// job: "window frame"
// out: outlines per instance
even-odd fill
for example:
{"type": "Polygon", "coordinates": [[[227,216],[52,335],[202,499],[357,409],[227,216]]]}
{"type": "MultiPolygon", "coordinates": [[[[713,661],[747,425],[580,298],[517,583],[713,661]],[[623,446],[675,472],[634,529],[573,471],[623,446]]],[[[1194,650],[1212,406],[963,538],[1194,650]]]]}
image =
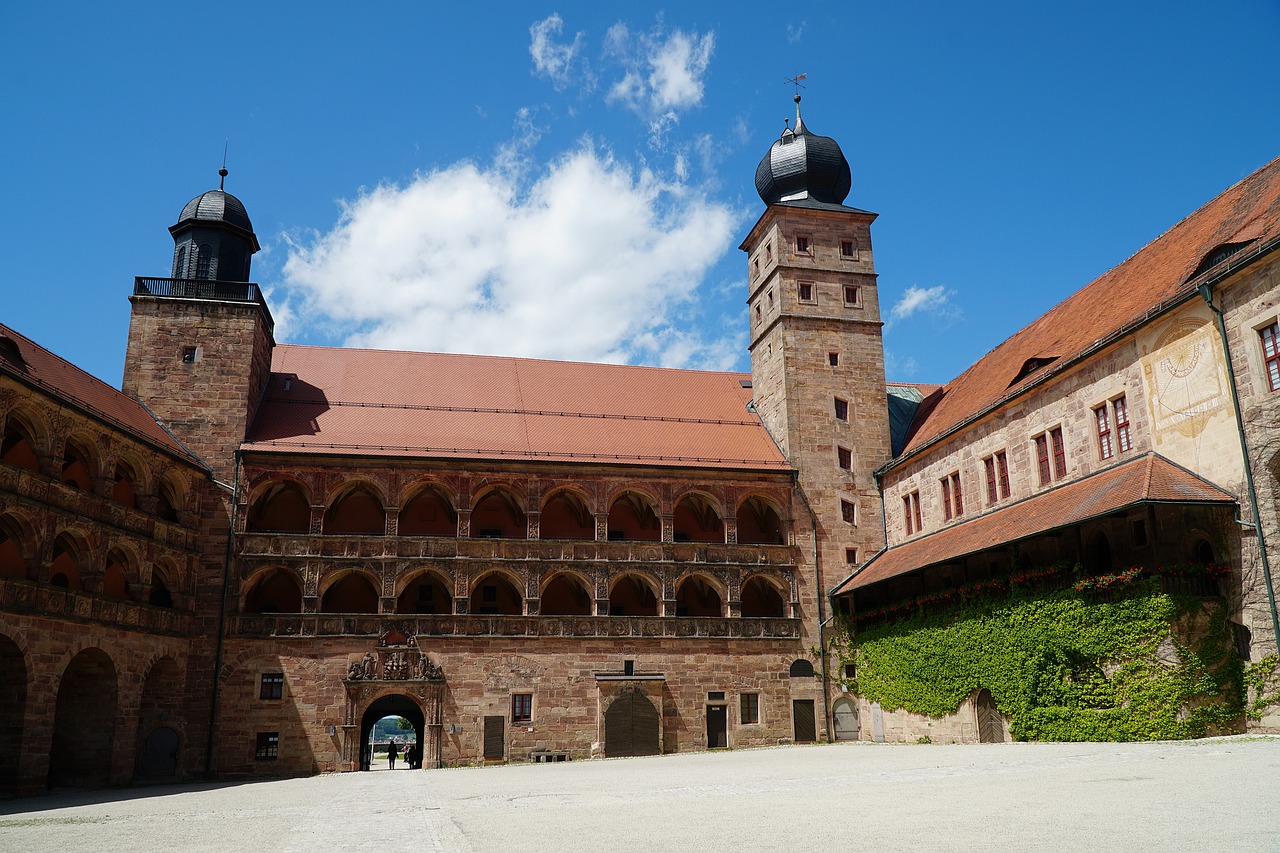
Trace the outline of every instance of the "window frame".
{"type": "Polygon", "coordinates": [[[254,761],[273,761],[279,759],[279,731],[265,731],[263,732],[256,732],[254,761]]]}
{"type": "Polygon", "coordinates": [[[997,489],[996,468],[995,455],[983,458],[984,467],[986,490],[988,505],[993,505],[999,501],[999,494],[997,489]]]}
{"type": "Polygon", "coordinates": [[[846,307],[859,307],[861,304],[861,288],[857,285],[844,285],[842,289],[843,293],[843,302],[846,307]]]}
{"type": "Polygon", "coordinates": [[[759,725],[761,721],[761,711],[760,692],[740,692],[739,697],[739,724],[744,725],[759,725]]]}
{"type": "Polygon", "coordinates": [[[952,507],[951,481],[949,475],[940,480],[943,510],[944,510],[944,521],[949,521],[953,518],[952,507]]]}
{"type": "Polygon", "coordinates": [[[808,304],[816,302],[816,291],[814,282],[810,281],[797,281],[797,298],[800,302],[808,304]]]}
{"type": "Polygon", "coordinates": [[[840,501],[841,507],[841,517],[848,524],[857,526],[857,504],[841,497],[840,501]]]}
{"type": "Polygon", "coordinates": [[[260,672],[258,700],[263,701],[276,701],[284,698],[284,673],[280,672],[260,672]]]}
{"type": "Polygon", "coordinates": [[[1053,450],[1053,468],[1055,480],[1062,480],[1066,475],[1067,471],[1065,443],[1062,427],[1056,427],[1048,431],[1051,446],[1053,450]]]}
{"type": "Polygon", "coordinates": [[[852,471],[852,453],[850,448],[837,445],[837,458],[839,467],[843,470],[848,471],[852,471]]]}
{"type": "Polygon", "coordinates": [[[511,693],[511,721],[512,725],[528,724],[532,722],[533,716],[533,693],[511,693]]]}
{"type": "Polygon", "coordinates": [[[1110,415],[1106,403],[1094,409],[1095,422],[1097,431],[1099,455],[1100,460],[1112,459],[1115,454],[1110,415]]]}
{"type": "Polygon", "coordinates": [[[922,531],[922,516],[918,489],[903,495],[906,533],[909,536],[922,531]]]}
{"type": "Polygon", "coordinates": [[[1011,488],[1007,453],[1004,449],[993,455],[996,460],[1000,489],[1001,499],[1008,499],[1011,495],[1011,488]]]}
{"type": "Polygon", "coordinates": [[[858,245],[856,240],[852,238],[843,238],[839,240],[839,251],[841,259],[846,260],[858,260],[858,245]]]}
{"type": "Polygon", "coordinates": [[[953,510],[954,517],[961,517],[964,513],[964,503],[960,475],[957,470],[950,475],[952,496],[954,505],[953,510]]]}
{"type": "Polygon", "coordinates": [[[843,422],[848,422],[848,401],[838,397],[834,397],[834,411],[836,419],[843,422]]]}
{"type": "Polygon", "coordinates": [[[1269,391],[1274,392],[1280,391],[1280,320],[1274,320],[1258,330],[1261,351],[1263,360],[1262,364],[1269,391]]]}
{"type": "Polygon", "coordinates": [[[810,234],[796,234],[794,244],[796,253],[804,255],[812,255],[813,251],[813,242],[810,234]]]}
{"type": "Polygon", "coordinates": [[[1114,418],[1118,452],[1129,452],[1132,448],[1132,444],[1130,422],[1128,414],[1127,400],[1124,394],[1112,400],[1112,411],[1114,418]]]}
{"type": "Polygon", "coordinates": [[[1052,482],[1049,454],[1048,432],[1035,436],[1033,440],[1035,447],[1039,479],[1039,484],[1044,487],[1052,482]]]}

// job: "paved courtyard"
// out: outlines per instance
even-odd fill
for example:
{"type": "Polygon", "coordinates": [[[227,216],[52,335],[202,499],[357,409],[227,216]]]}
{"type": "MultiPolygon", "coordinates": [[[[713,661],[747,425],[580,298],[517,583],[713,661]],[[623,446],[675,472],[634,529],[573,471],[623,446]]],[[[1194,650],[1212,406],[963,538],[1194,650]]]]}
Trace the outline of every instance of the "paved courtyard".
{"type": "Polygon", "coordinates": [[[857,743],[588,762],[415,772],[399,770],[254,783],[187,785],[48,796],[0,803],[0,849],[7,851],[276,851],[607,851],[971,850],[980,849],[1115,851],[1154,850],[1280,850],[1280,811],[1277,807],[1280,743],[1278,738],[1227,738],[1191,742],[1144,744],[892,745],[857,743]]]}

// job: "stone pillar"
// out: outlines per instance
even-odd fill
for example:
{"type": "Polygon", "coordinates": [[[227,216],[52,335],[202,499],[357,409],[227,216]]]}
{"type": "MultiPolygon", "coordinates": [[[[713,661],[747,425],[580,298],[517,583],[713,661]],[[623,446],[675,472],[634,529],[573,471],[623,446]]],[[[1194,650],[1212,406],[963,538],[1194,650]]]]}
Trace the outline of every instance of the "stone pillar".
{"type": "Polygon", "coordinates": [[[323,526],[325,507],[322,505],[311,505],[310,529],[310,533],[317,536],[323,532],[323,526]]]}
{"type": "Polygon", "coordinates": [[[540,512],[530,512],[526,514],[527,522],[527,539],[536,541],[540,539],[540,512]]]}
{"type": "Polygon", "coordinates": [[[469,509],[465,510],[459,509],[457,512],[457,534],[458,538],[470,538],[471,534],[470,529],[470,521],[471,512],[469,509]]]}
{"type": "Polygon", "coordinates": [[[725,538],[725,543],[731,545],[737,544],[737,537],[736,516],[724,518],[723,522],[725,538]]]}
{"type": "Polygon", "coordinates": [[[673,516],[668,514],[661,516],[661,541],[664,543],[672,543],[674,540],[674,529],[673,516]]]}

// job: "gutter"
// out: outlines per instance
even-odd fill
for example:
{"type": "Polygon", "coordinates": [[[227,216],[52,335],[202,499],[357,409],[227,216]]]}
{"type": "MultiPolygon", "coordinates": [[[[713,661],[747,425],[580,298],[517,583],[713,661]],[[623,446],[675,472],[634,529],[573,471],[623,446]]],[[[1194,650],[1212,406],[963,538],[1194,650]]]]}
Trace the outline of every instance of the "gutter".
{"type": "Polygon", "coordinates": [[[1246,481],[1254,522],[1251,526],[1256,530],[1261,559],[1261,563],[1273,629],[1273,640],[1280,649],[1280,624],[1266,544],[1252,470],[1252,464],[1238,395],[1236,378],[1223,313],[1213,302],[1213,286],[1225,278],[1225,273],[1198,286],[1198,292],[1215,316],[1224,352],[1229,381],[1229,386],[1243,459],[1246,481]]]}

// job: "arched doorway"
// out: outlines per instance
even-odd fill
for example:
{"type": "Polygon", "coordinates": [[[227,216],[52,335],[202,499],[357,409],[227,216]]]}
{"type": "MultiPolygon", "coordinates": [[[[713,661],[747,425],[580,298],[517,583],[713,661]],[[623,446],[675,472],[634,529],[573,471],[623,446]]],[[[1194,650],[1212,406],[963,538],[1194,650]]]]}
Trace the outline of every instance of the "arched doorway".
{"type": "Polygon", "coordinates": [[[12,794],[16,792],[19,773],[19,762],[22,751],[23,720],[25,711],[27,688],[27,669],[22,649],[8,637],[0,635],[0,794],[12,794]]]}
{"type": "Polygon", "coordinates": [[[658,712],[652,701],[636,688],[628,688],[611,703],[605,712],[605,756],[610,757],[627,757],[660,754],[660,722],[658,712]]]}
{"type": "MultiPolygon", "coordinates": [[[[372,753],[371,744],[371,736],[378,721],[390,717],[398,717],[407,720],[412,727],[413,741],[420,747],[426,750],[428,744],[425,727],[425,716],[422,709],[414,699],[402,694],[391,694],[380,697],[371,703],[362,716],[361,724],[359,768],[363,770],[370,770],[372,753]]],[[[397,762],[397,769],[407,769],[410,765],[401,752],[401,757],[397,762]]],[[[423,756],[420,761],[434,760],[434,756],[423,756]]],[[[407,740],[410,733],[404,732],[407,740]]]]}
{"type": "Polygon", "coordinates": [[[161,726],[154,729],[146,736],[140,756],[135,776],[140,779],[155,779],[170,778],[176,775],[178,760],[179,736],[176,730],[167,726],[161,726]]]}
{"type": "Polygon", "coordinates": [[[1008,739],[1005,719],[1000,713],[989,690],[983,687],[974,697],[975,719],[979,743],[1006,743],[1008,739]]]}
{"type": "Polygon", "coordinates": [[[110,782],[110,778],[117,711],[117,674],[111,658],[100,648],[87,648],[73,658],[62,675],[58,690],[48,772],[48,787],[102,787],[110,782]]]}
{"type": "Polygon", "coordinates": [[[169,656],[156,661],[151,667],[145,679],[138,712],[138,757],[134,772],[137,779],[166,779],[178,775],[180,737],[177,727],[180,723],[176,715],[179,709],[179,703],[184,684],[184,670],[169,656]]]}
{"type": "Polygon", "coordinates": [[[835,737],[836,741],[855,740],[859,739],[859,720],[857,711],[851,699],[847,697],[840,697],[833,705],[833,717],[835,737]]]}

